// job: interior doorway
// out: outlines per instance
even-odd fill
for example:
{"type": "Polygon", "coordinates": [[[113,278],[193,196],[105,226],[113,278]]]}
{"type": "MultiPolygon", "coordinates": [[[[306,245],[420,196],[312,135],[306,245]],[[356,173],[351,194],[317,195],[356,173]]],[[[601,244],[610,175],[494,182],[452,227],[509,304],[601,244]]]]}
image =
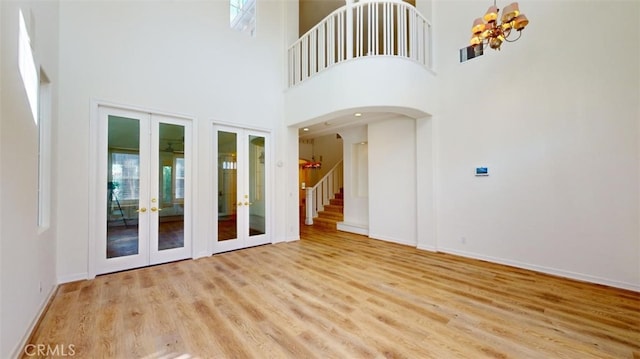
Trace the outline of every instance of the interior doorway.
{"type": "Polygon", "coordinates": [[[217,192],[217,218],[213,252],[217,253],[264,244],[271,242],[270,223],[268,170],[269,166],[269,134],[265,132],[227,126],[215,125],[213,139],[215,154],[214,175],[217,192]]]}
{"type": "Polygon", "coordinates": [[[95,242],[96,274],[100,274],[178,260],[192,257],[191,244],[191,149],[192,124],[190,120],[163,115],[103,106],[98,106],[97,192],[96,207],[97,218],[95,242]]]}

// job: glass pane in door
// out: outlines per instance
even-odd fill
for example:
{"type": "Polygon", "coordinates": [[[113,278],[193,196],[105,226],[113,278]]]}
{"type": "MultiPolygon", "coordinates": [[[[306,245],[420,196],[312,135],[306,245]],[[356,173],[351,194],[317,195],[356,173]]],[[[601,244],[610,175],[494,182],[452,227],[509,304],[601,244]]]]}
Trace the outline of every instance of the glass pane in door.
{"type": "Polygon", "coordinates": [[[218,162],[217,166],[218,172],[218,241],[223,241],[238,238],[237,221],[237,208],[236,204],[237,194],[237,134],[232,132],[218,131],[218,162]]]}
{"type": "Polygon", "coordinates": [[[249,228],[249,236],[265,234],[265,168],[265,137],[259,136],[249,135],[249,146],[248,150],[249,162],[249,228]]]}
{"type": "Polygon", "coordinates": [[[184,189],[185,174],[184,157],[184,126],[164,123],[159,123],[159,151],[158,155],[159,167],[159,198],[152,198],[151,212],[158,212],[158,250],[164,250],[184,247],[184,202],[185,198],[184,189]]]}
{"type": "Polygon", "coordinates": [[[107,224],[107,258],[111,258],[139,254],[138,208],[140,183],[140,120],[114,116],[108,116],[108,147],[107,182],[107,214],[106,218],[107,224]]]}

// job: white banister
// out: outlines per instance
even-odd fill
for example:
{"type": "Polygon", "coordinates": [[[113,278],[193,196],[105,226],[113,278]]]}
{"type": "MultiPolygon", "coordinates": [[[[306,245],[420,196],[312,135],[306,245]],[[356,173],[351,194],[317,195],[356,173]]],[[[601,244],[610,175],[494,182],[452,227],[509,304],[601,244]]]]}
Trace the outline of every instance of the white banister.
{"type": "Polygon", "coordinates": [[[432,68],[432,43],[431,24],[410,4],[397,0],[361,0],[356,2],[348,0],[346,5],[334,11],[295,42],[288,50],[289,68],[288,86],[292,87],[321,71],[335,64],[354,58],[369,56],[394,56],[408,58],[430,69],[432,68]]]}
{"type": "Polygon", "coordinates": [[[340,161],[317,183],[312,187],[307,187],[305,194],[305,225],[313,225],[313,218],[318,217],[318,212],[323,210],[325,205],[329,204],[335,193],[338,193],[343,186],[343,161],[340,161]]]}

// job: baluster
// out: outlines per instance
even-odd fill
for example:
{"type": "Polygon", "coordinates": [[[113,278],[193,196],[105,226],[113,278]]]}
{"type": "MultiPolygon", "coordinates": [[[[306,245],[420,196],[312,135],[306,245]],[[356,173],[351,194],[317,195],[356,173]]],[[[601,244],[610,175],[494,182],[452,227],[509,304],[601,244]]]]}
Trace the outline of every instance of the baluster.
{"type": "Polygon", "coordinates": [[[433,50],[432,43],[432,32],[431,25],[427,23],[427,37],[428,41],[427,48],[427,61],[426,59],[425,64],[430,70],[433,66],[432,61],[432,48],[433,50]]]}
{"type": "Polygon", "coordinates": [[[343,13],[338,13],[338,26],[337,24],[338,29],[337,34],[338,52],[338,56],[337,61],[339,62],[343,60],[344,59],[343,54],[343,35],[344,37],[343,30],[343,13]]]}
{"type": "Polygon", "coordinates": [[[421,34],[422,38],[421,45],[422,46],[421,51],[421,63],[426,64],[427,62],[427,51],[428,51],[426,46],[424,46],[425,41],[427,41],[428,35],[428,30],[426,25],[423,21],[422,25],[422,29],[421,34]]]}
{"type": "Polygon", "coordinates": [[[302,78],[303,80],[307,78],[308,76],[308,37],[304,37],[302,43],[302,78]]]}
{"type": "Polygon", "coordinates": [[[313,218],[318,216],[318,211],[320,210],[321,196],[321,192],[318,188],[315,192],[315,202],[313,218]]]}
{"type": "Polygon", "coordinates": [[[311,74],[314,74],[318,72],[317,65],[317,29],[311,33],[312,46],[311,49],[311,74]]]}
{"type": "Polygon", "coordinates": [[[387,55],[388,39],[388,23],[387,25],[388,17],[388,4],[384,3],[382,5],[382,27],[383,25],[382,32],[383,33],[382,42],[383,47],[382,50],[382,54],[387,55]]]}
{"type": "Polygon", "coordinates": [[[330,200],[334,197],[335,191],[334,192],[333,176],[329,176],[327,179],[328,185],[327,183],[328,189],[328,203],[330,203],[330,200]]]}
{"type": "MultiPolygon", "coordinates": [[[[375,39],[376,53],[377,55],[381,55],[383,54],[383,50],[381,47],[381,41],[380,26],[379,22],[381,14],[383,11],[382,5],[378,6],[376,6],[375,15],[375,22],[376,30],[374,36],[375,34],[375,39]]],[[[384,23],[382,23],[382,26],[384,26],[384,23]]],[[[382,41],[383,43],[383,38],[382,41]]]]}
{"type": "Polygon", "coordinates": [[[387,36],[388,36],[387,41],[388,42],[387,47],[387,55],[393,55],[394,50],[393,45],[393,29],[392,25],[393,15],[393,9],[392,4],[388,3],[386,4],[387,10],[387,29],[388,27],[387,36]]]}
{"type": "Polygon", "coordinates": [[[326,50],[325,35],[325,26],[323,23],[318,29],[318,71],[319,71],[323,70],[326,66],[325,55],[326,50]]]}
{"type": "Polygon", "coordinates": [[[324,20],[288,49],[287,57],[288,61],[287,80],[290,88],[321,71],[337,63],[356,57],[375,55],[400,56],[412,59],[429,68],[433,66],[432,49],[432,27],[413,6],[400,2],[388,2],[365,1],[353,3],[349,2],[344,8],[324,20]]]}
{"type": "Polygon", "coordinates": [[[345,13],[345,37],[346,59],[351,59],[354,55],[354,24],[354,20],[353,5],[348,2],[345,13]]]}
{"type": "Polygon", "coordinates": [[[372,31],[373,22],[372,21],[372,8],[371,4],[367,4],[367,16],[368,20],[367,25],[368,23],[367,32],[367,40],[368,44],[367,51],[367,55],[371,55],[372,53],[373,48],[372,31]]]}
{"type": "Polygon", "coordinates": [[[418,21],[418,33],[417,31],[418,39],[417,46],[418,50],[417,54],[418,60],[420,63],[424,63],[423,53],[424,49],[423,50],[424,32],[423,34],[424,28],[424,24],[422,21],[418,21]]]}
{"type": "Polygon", "coordinates": [[[302,79],[302,72],[301,68],[302,64],[301,59],[301,46],[300,42],[298,42],[295,47],[294,55],[295,59],[295,70],[296,74],[295,76],[296,82],[300,82],[302,79]]]}
{"type": "Polygon", "coordinates": [[[356,14],[357,12],[356,19],[357,28],[356,35],[356,48],[357,46],[356,55],[357,57],[363,56],[362,35],[363,37],[362,30],[363,30],[362,25],[362,6],[358,6],[356,9],[356,14]]]}
{"type": "Polygon", "coordinates": [[[333,30],[333,21],[334,17],[332,15],[327,22],[327,28],[329,32],[327,34],[327,52],[329,53],[329,57],[327,59],[327,66],[329,66],[333,65],[334,61],[334,51],[335,33],[333,30]]]}
{"type": "Polygon", "coordinates": [[[346,50],[346,38],[347,36],[345,27],[346,23],[346,17],[345,15],[343,12],[339,13],[340,25],[340,30],[338,30],[338,34],[340,43],[340,61],[344,61],[347,57],[346,50]]]}
{"type": "Polygon", "coordinates": [[[290,87],[294,84],[293,81],[293,65],[292,67],[293,61],[292,51],[293,50],[289,49],[287,54],[288,60],[288,86],[290,87]]]}
{"type": "Polygon", "coordinates": [[[410,22],[410,27],[409,50],[409,56],[413,59],[417,61],[416,50],[415,48],[416,44],[417,29],[416,24],[417,23],[415,14],[412,8],[411,13],[409,18],[410,22]]]}
{"type": "Polygon", "coordinates": [[[406,41],[407,35],[407,18],[406,13],[407,15],[407,7],[401,5],[398,9],[398,13],[400,17],[399,22],[398,34],[398,38],[399,48],[401,53],[398,55],[402,56],[407,57],[406,41]]]}

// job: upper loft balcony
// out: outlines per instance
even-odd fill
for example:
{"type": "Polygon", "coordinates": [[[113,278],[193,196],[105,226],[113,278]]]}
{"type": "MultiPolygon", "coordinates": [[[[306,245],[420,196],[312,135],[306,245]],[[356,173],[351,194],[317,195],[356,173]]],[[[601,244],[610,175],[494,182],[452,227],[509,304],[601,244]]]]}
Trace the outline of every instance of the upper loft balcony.
{"type": "Polygon", "coordinates": [[[288,50],[288,88],[285,98],[288,125],[292,125],[323,120],[347,111],[357,110],[380,112],[395,112],[413,116],[422,116],[432,112],[435,78],[433,70],[432,25],[412,4],[398,0],[362,0],[353,2],[348,0],[346,4],[331,13],[297,40],[288,50]]]}

